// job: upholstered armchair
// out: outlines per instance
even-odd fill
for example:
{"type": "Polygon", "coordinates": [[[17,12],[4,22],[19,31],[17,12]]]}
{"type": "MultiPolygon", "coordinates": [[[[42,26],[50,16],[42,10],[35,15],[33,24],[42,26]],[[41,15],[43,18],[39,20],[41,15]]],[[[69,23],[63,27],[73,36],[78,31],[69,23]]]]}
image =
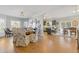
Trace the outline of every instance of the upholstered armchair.
{"type": "Polygon", "coordinates": [[[5,31],[5,37],[11,37],[13,35],[12,31],[8,28],[7,28],[3,31],[5,31]]]}
{"type": "Polygon", "coordinates": [[[28,30],[27,31],[31,32],[30,33],[29,38],[31,43],[32,42],[37,42],[36,35],[36,33],[32,31],[35,30],[31,27],[30,27],[26,29],[28,30]]]}

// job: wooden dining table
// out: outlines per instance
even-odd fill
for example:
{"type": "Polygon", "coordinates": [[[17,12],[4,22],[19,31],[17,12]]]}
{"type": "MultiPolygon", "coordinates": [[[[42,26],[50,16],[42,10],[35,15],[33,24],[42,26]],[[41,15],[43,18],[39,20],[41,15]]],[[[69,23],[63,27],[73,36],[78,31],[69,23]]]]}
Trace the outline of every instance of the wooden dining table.
{"type": "Polygon", "coordinates": [[[69,30],[71,35],[73,32],[76,36],[76,30],[78,30],[74,27],[70,27],[72,28],[64,28],[63,32],[64,30],[64,34],[68,34],[68,30],[69,30]]]}

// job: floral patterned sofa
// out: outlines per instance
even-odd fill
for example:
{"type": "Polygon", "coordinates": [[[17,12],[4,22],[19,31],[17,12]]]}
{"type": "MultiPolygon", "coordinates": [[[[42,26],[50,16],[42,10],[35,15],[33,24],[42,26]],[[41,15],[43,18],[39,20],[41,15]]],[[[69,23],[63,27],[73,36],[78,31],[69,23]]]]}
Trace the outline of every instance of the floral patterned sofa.
{"type": "Polygon", "coordinates": [[[13,30],[13,42],[15,46],[23,46],[21,47],[29,46],[27,45],[31,42],[37,42],[36,35],[35,33],[31,33],[30,35],[26,35],[26,30],[25,30],[21,28],[13,28],[12,32],[13,30]]]}
{"type": "Polygon", "coordinates": [[[25,31],[23,29],[19,28],[15,28],[14,30],[13,28],[13,42],[15,46],[23,46],[23,47],[27,46],[30,42],[29,37],[25,35],[25,31]]]}

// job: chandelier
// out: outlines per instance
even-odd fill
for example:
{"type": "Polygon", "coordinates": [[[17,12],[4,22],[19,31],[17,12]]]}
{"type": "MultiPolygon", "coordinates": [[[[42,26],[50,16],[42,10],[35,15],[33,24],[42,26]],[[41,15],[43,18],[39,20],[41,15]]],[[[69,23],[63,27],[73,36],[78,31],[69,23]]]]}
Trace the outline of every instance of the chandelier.
{"type": "Polygon", "coordinates": [[[20,13],[20,16],[24,16],[24,12],[22,10],[20,13]]]}

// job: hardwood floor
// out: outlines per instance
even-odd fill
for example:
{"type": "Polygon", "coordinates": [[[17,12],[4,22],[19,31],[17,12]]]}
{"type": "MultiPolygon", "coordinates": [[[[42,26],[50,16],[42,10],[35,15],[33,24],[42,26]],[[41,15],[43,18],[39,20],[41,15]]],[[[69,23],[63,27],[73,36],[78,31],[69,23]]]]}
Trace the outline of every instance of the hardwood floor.
{"type": "Polygon", "coordinates": [[[14,39],[10,38],[0,38],[0,52],[10,53],[14,52],[19,53],[25,53],[23,52],[32,53],[65,53],[69,52],[67,53],[71,52],[69,53],[74,53],[78,52],[77,47],[77,41],[76,43],[77,39],[76,41],[75,37],[70,38],[66,37],[64,37],[56,35],[49,35],[45,33],[44,37],[41,41],[40,39],[37,43],[30,43],[28,46],[24,48],[25,47],[14,47],[12,40],[14,39]]]}

